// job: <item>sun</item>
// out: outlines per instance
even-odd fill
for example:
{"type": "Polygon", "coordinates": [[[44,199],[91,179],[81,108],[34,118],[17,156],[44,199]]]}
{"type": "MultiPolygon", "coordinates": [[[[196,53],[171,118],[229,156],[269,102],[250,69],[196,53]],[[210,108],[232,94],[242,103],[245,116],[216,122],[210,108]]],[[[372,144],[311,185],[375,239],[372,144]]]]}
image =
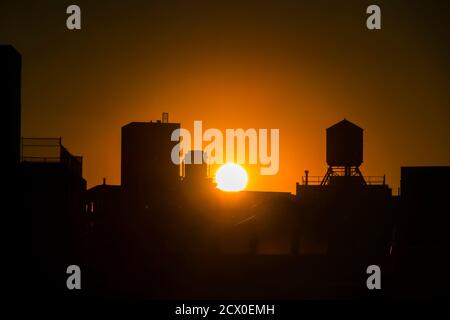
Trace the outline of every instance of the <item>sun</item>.
{"type": "Polygon", "coordinates": [[[217,171],[215,177],[217,184],[217,188],[223,191],[234,192],[240,191],[244,189],[247,185],[248,179],[247,173],[243,167],[237,164],[232,163],[228,163],[221,166],[217,171]]]}

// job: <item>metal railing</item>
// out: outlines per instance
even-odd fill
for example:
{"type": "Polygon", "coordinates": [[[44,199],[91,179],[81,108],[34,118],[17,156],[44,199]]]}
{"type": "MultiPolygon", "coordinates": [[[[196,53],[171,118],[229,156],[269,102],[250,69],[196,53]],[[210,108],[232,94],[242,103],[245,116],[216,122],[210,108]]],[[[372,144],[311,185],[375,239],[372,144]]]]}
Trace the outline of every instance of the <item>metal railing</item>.
{"type": "Polygon", "coordinates": [[[21,162],[39,162],[62,163],[76,175],[82,175],[82,157],[72,155],[62,144],[62,138],[27,138],[21,137],[21,162]]]}
{"type": "MultiPolygon", "coordinates": [[[[385,175],[381,176],[364,176],[364,179],[367,185],[385,185],[386,181],[385,180],[385,175]]],[[[321,185],[324,178],[324,176],[309,176],[306,180],[306,176],[302,176],[302,185],[321,185]]]]}
{"type": "Polygon", "coordinates": [[[366,184],[371,185],[384,185],[386,184],[385,175],[381,176],[364,176],[364,178],[366,182],[366,184]]]}

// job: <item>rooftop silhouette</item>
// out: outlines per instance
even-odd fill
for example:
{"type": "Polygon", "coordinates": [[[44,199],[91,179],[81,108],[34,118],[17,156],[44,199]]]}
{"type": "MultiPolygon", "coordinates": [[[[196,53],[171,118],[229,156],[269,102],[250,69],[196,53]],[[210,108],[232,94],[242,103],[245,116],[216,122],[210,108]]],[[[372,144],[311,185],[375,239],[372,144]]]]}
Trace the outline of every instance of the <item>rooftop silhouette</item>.
{"type": "MultiPolygon", "coordinates": [[[[167,112],[163,114],[162,121],[129,123],[121,128],[121,185],[109,185],[105,179],[102,184],[87,189],[82,173],[83,158],[71,154],[62,144],[61,139],[20,138],[20,91],[21,57],[11,46],[0,46],[0,62],[1,70],[0,101],[7,111],[7,126],[3,127],[7,142],[5,167],[10,188],[6,194],[16,205],[9,217],[7,239],[18,232],[20,238],[7,253],[7,261],[24,265],[31,260],[36,272],[15,283],[23,271],[20,267],[7,269],[17,288],[13,293],[20,296],[38,293],[43,296],[138,298],[156,299],[247,298],[251,299],[268,298],[372,298],[366,287],[365,272],[368,265],[378,264],[383,270],[383,298],[421,298],[449,296],[446,288],[438,280],[437,269],[445,270],[449,242],[444,217],[448,203],[450,167],[401,167],[401,193],[394,197],[383,176],[376,179],[363,176],[359,166],[363,163],[363,129],[345,119],[326,129],[326,163],[329,167],[323,178],[314,180],[307,170],[302,182],[296,183],[296,193],[247,191],[232,193],[222,192],[215,187],[205,164],[174,164],[171,160],[171,149],[180,141],[172,141],[171,132],[181,127],[181,123],[170,123],[167,112]],[[79,265],[85,275],[82,292],[72,292],[65,289],[65,267],[71,264],[79,265]]],[[[192,150],[187,157],[203,154],[204,150],[192,150]]]]}

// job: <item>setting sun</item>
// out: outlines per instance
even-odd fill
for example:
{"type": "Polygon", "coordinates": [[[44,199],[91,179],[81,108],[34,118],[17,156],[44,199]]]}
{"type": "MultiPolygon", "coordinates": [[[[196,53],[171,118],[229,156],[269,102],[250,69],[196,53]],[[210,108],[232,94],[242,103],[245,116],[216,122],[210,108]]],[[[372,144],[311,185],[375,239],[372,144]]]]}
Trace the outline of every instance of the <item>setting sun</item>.
{"type": "Polygon", "coordinates": [[[215,176],[217,184],[217,188],[223,191],[234,192],[243,190],[246,186],[248,181],[247,173],[243,167],[237,164],[232,163],[228,163],[221,166],[217,171],[215,176]]]}

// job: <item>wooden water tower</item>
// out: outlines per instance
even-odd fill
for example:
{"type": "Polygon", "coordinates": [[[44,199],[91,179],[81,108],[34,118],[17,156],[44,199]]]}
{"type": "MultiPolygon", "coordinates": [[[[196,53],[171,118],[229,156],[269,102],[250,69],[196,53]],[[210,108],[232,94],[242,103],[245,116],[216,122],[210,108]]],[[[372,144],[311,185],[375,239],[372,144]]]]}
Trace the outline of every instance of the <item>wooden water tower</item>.
{"type": "Polygon", "coordinates": [[[345,119],[326,129],[326,160],[329,167],[326,174],[321,183],[323,185],[329,184],[333,177],[359,177],[356,179],[361,181],[365,185],[365,181],[358,167],[363,163],[363,129],[349,121],[345,119]]]}

